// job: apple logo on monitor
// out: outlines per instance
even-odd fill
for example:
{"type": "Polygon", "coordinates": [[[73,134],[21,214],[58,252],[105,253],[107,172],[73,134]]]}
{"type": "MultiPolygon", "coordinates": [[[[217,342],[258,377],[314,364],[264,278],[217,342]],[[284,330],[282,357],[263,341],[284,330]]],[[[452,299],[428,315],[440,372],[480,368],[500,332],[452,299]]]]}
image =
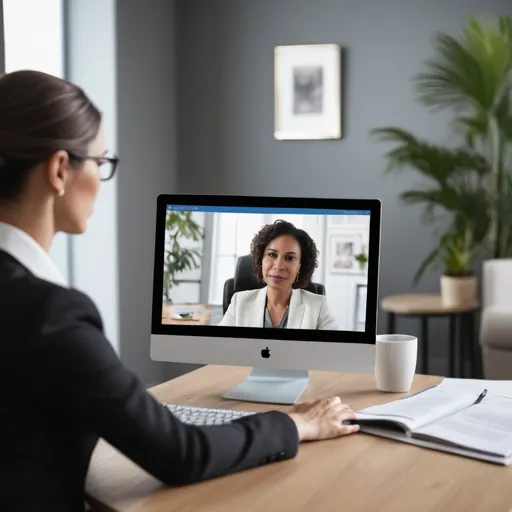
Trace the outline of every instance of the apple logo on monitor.
{"type": "Polygon", "coordinates": [[[261,350],[261,356],[264,358],[269,358],[270,356],[270,351],[268,347],[265,347],[267,348],[261,350]]]}

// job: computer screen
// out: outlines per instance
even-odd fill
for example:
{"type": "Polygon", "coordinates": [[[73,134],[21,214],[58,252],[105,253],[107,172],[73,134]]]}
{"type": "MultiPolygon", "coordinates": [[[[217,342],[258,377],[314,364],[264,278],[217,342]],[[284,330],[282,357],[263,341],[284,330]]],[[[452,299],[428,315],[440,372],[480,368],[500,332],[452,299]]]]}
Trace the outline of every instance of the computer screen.
{"type": "Polygon", "coordinates": [[[381,206],[378,200],[216,196],[163,195],[158,197],[155,240],[151,343],[151,359],[161,361],[246,366],[252,366],[253,370],[245,381],[223,394],[224,398],[288,404],[295,402],[307,385],[309,370],[328,370],[370,373],[374,369],[376,329],[381,206]]]}
{"type": "MultiPolygon", "coordinates": [[[[197,329],[215,327],[226,336],[226,327],[238,327],[237,336],[255,336],[254,329],[265,329],[256,336],[273,338],[288,337],[324,341],[340,341],[343,333],[356,334],[348,339],[353,341],[370,342],[364,334],[370,321],[370,332],[375,330],[375,291],[376,282],[369,284],[373,253],[378,255],[380,212],[372,201],[344,202],[345,206],[333,200],[317,207],[312,200],[300,206],[293,202],[288,205],[264,204],[256,198],[225,199],[232,204],[223,204],[219,196],[213,205],[212,198],[170,197],[164,200],[164,221],[157,235],[160,254],[156,254],[155,267],[161,267],[161,297],[157,320],[159,331],[184,334],[197,334],[197,329]],[[315,336],[295,331],[322,331],[315,336]]],[[[210,329],[208,335],[216,335],[210,329]]]]}

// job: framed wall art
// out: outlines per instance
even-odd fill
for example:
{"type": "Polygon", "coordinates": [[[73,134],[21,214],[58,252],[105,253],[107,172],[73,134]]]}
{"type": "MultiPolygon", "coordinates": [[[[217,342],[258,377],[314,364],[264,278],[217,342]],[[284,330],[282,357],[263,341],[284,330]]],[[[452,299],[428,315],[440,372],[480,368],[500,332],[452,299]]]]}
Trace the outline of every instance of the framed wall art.
{"type": "Polygon", "coordinates": [[[363,273],[357,260],[356,255],[360,254],[363,248],[363,237],[361,233],[357,232],[348,232],[332,235],[329,240],[329,271],[332,273],[359,274],[363,273]]]}
{"type": "Polygon", "coordinates": [[[274,137],[279,140],[341,139],[342,135],[342,107],[341,103],[342,59],[341,47],[336,44],[317,44],[313,45],[291,45],[274,47],[274,137]]]}

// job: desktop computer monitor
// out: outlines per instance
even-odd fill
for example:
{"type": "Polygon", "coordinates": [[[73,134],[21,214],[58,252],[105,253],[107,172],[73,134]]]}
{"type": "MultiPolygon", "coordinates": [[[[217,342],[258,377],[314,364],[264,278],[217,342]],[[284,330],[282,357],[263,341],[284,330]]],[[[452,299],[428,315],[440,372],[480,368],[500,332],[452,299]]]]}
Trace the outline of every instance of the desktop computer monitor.
{"type": "Polygon", "coordinates": [[[254,367],[246,380],[224,394],[224,398],[286,404],[295,403],[307,385],[310,370],[328,370],[361,373],[374,373],[381,216],[381,202],[377,200],[195,195],[160,195],[157,203],[150,358],[157,361],[246,366],[254,367]]]}

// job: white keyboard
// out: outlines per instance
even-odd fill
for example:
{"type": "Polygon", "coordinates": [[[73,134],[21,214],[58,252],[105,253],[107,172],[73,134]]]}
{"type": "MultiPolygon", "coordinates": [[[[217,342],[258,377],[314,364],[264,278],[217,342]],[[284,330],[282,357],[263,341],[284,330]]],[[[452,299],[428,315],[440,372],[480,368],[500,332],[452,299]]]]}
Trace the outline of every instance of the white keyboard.
{"type": "Polygon", "coordinates": [[[174,404],[165,404],[168,409],[184,423],[198,426],[203,425],[217,425],[230,422],[232,421],[248,415],[254,414],[254,412],[240,411],[224,409],[207,408],[174,404]]]}

